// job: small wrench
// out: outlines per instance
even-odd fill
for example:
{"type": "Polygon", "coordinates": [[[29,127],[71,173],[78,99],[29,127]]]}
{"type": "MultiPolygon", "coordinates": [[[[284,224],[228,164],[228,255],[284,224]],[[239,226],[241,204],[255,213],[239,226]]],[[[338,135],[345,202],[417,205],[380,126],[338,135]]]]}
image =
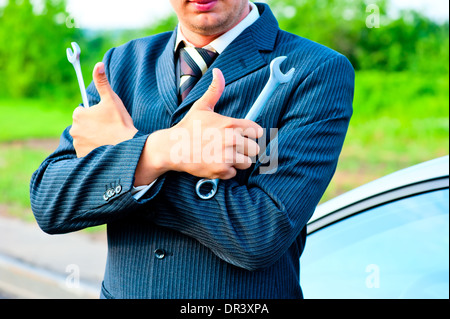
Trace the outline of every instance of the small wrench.
{"type": "MultiPolygon", "coordinates": [[[[285,55],[280,57],[276,58],[272,61],[270,66],[271,72],[269,80],[265,87],[256,101],[251,108],[245,119],[253,121],[256,121],[258,117],[261,113],[264,107],[280,84],[288,83],[293,77],[296,68],[292,68],[286,75],[281,72],[280,66],[287,58],[285,55]]],[[[202,179],[197,183],[196,188],[196,192],[199,197],[204,200],[208,200],[214,197],[217,192],[218,188],[219,179],[202,179]],[[210,192],[206,194],[202,192],[202,188],[204,188],[206,184],[210,184],[211,190],[210,192]]]]}
{"type": "Polygon", "coordinates": [[[72,42],[73,51],[69,47],[67,50],[67,57],[69,62],[72,63],[75,69],[80,89],[82,97],[84,107],[89,109],[89,103],[83,78],[80,62],[80,58],[81,50],[79,46],[76,42],[72,42]]]}

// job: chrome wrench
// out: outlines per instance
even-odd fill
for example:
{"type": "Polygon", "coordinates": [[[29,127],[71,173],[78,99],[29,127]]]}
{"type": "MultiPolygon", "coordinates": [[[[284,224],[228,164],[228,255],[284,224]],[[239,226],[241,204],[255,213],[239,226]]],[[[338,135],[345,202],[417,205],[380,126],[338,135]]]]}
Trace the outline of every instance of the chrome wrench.
{"type": "MultiPolygon", "coordinates": [[[[261,113],[264,107],[280,84],[289,83],[292,79],[296,68],[292,68],[289,72],[285,74],[281,71],[280,66],[287,58],[286,56],[282,56],[276,58],[272,61],[270,66],[271,72],[269,80],[262,92],[251,108],[245,119],[253,121],[256,121],[258,117],[261,113]]],[[[202,179],[197,183],[196,188],[196,192],[199,197],[204,200],[208,200],[214,197],[217,192],[218,188],[219,179],[202,179]],[[205,194],[202,190],[209,184],[211,188],[210,192],[205,194]]]]}
{"type": "Polygon", "coordinates": [[[80,58],[81,50],[79,46],[76,42],[71,42],[73,50],[69,48],[67,50],[67,57],[69,62],[73,64],[77,77],[82,97],[83,104],[85,108],[89,108],[89,103],[83,78],[80,62],[80,58]]]}

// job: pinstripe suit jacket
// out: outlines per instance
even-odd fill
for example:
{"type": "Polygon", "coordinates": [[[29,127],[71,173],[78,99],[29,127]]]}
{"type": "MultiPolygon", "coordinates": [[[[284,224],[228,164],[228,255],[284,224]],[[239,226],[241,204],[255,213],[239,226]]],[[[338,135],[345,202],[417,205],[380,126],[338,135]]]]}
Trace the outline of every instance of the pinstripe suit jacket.
{"type": "MultiPolygon", "coordinates": [[[[174,55],[175,31],[132,41],[109,51],[104,58],[107,75],[114,90],[122,99],[139,131],[135,138],[117,145],[100,147],[83,158],[77,159],[68,129],[63,132],[59,147],[41,165],[32,177],[30,190],[32,208],[38,224],[46,233],[59,234],[107,223],[108,255],[102,293],[103,298],[302,298],[302,291],[299,282],[299,259],[304,248],[306,224],[333,176],[351,116],[354,84],[354,70],[345,57],[323,46],[281,30],[269,7],[258,3],[261,18],[245,31],[218,57],[213,66],[222,70],[226,80],[225,91],[215,110],[223,115],[239,118],[244,117],[268,80],[270,60],[282,55],[289,56],[282,66],[284,72],[295,66],[295,78],[288,84],[280,86],[257,122],[265,129],[278,128],[277,139],[267,133],[267,156],[277,153],[278,166],[268,174],[261,174],[262,159],[246,171],[240,171],[235,179],[220,182],[218,194],[210,201],[199,200],[194,191],[198,178],[185,173],[170,172],[161,177],[144,198],[136,201],[131,194],[135,170],[148,135],[157,130],[167,128],[180,121],[192,105],[207,89],[212,79],[211,68],[204,76],[182,104],[178,105],[174,55]],[[106,189],[119,186],[112,199],[104,198],[106,189]]],[[[99,95],[92,83],[88,91],[91,105],[99,103],[99,95]]]]}

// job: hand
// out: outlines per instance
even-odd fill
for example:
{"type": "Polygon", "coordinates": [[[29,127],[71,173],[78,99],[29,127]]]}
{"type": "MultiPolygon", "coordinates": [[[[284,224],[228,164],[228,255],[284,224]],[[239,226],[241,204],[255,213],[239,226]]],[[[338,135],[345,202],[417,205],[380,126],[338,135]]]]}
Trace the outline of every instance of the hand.
{"type": "Polygon", "coordinates": [[[73,117],[73,124],[70,133],[73,138],[73,144],[78,157],[84,157],[96,148],[106,145],[115,145],[134,137],[138,130],[134,126],[132,119],[121,100],[112,89],[106,76],[103,62],[97,64],[94,69],[93,78],[96,87],[101,99],[100,103],[90,108],[79,107],[74,110],[73,117]]]}
{"type": "Polygon", "coordinates": [[[183,119],[174,127],[153,133],[148,139],[136,172],[136,178],[135,185],[146,185],[167,171],[173,171],[186,172],[197,177],[215,179],[232,179],[236,174],[238,169],[248,169],[252,164],[251,158],[259,154],[259,145],[253,140],[263,136],[263,130],[259,125],[252,121],[227,117],[214,112],[214,108],[223,93],[225,86],[225,80],[221,71],[217,69],[213,70],[214,78],[211,85],[202,98],[197,101],[183,119]],[[214,133],[212,138],[207,132],[214,133]]]}

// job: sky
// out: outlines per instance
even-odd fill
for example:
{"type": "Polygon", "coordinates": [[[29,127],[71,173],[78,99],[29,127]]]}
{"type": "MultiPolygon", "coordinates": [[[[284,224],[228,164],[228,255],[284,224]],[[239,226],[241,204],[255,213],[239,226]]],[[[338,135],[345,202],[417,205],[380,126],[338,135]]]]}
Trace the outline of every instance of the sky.
{"type": "MultiPolygon", "coordinates": [[[[170,13],[171,9],[169,0],[72,0],[68,0],[68,10],[77,26],[81,28],[94,29],[138,28],[150,25],[154,21],[170,13]]],[[[449,0],[391,0],[395,8],[412,8],[417,9],[429,16],[441,20],[448,20],[449,14],[449,0]]],[[[7,0],[0,0],[0,5],[6,4],[7,0]]],[[[39,0],[31,0],[35,2],[39,2],[39,0]]],[[[270,0],[266,1],[270,3],[270,0]]]]}
{"type": "Polygon", "coordinates": [[[154,21],[155,21],[171,12],[170,0],[81,0],[68,0],[68,4],[67,11],[75,17],[75,20],[81,28],[90,28],[94,29],[103,28],[136,28],[150,25],[154,21]]]}

